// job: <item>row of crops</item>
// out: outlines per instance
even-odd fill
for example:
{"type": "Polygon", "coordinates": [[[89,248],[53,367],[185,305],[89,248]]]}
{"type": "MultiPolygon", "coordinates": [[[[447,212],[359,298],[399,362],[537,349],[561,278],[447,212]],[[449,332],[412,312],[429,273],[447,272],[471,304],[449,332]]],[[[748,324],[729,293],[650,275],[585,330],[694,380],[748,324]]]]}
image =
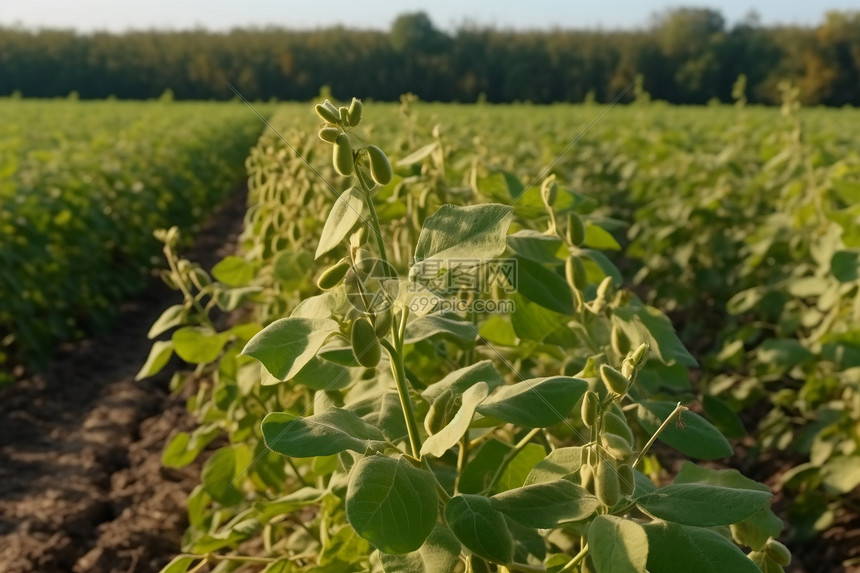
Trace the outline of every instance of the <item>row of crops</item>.
{"type": "Polygon", "coordinates": [[[114,316],[117,304],[142,287],[148,269],[159,256],[159,246],[152,234],[156,228],[177,224],[191,228],[243,179],[242,162],[259,134],[260,124],[245,106],[239,104],[38,101],[0,100],[0,321],[0,374],[7,377],[10,364],[39,365],[47,358],[56,343],[98,329],[114,316]]]}
{"type": "Polygon", "coordinates": [[[180,261],[165,278],[183,294],[149,332],[156,340],[140,377],[159,372],[174,354],[195,366],[193,373],[175,373],[173,387],[193,386],[189,407],[201,423],[195,431],[177,434],[164,451],[168,466],[187,466],[219,436],[228,441],[210,456],[190,501],[184,551],[167,570],[366,571],[678,571],[782,571],[792,557],[778,538],[801,550],[856,504],[860,472],[860,373],[858,237],[860,160],[849,139],[860,119],[852,111],[798,111],[789,92],[783,111],[736,107],[672,108],[646,101],[613,110],[591,127],[600,107],[450,106],[418,104],[406,96],[400,106],[369,105],[359,124],[356,108],[282,106],[247,160],[250,196],[241,256],[230,256],[208,272],[176,255],[177,230],[163,235],[167,258],[180,261]],[[744,468],[772,487],[704,462],[732,456],[731,439],[745,444],[744,468]],[[210,313],[244,305],[253,319],[217,329],[210,313]],[[795,501],[784,524],[770,509],[770,487],[788,491],[795,501]],[[655,440],[678,452],[658,458],[655,440]],[[659,459],[691,460],[665,469],[659,459]],[[780,475],[760,475],[763,467],[780,467],[780,475]]]}

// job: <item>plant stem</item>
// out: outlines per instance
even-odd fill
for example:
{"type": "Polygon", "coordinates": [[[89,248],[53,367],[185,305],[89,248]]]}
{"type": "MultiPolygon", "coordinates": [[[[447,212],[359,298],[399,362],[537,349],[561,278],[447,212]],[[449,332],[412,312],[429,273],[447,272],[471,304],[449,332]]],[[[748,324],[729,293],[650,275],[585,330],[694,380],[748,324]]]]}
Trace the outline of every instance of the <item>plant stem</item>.
{"type": "Polygon", "coordinates": [[[467,459],[469,446],[468,431],[460,438],[460,446],[458,451],[457,468],[457,473],[455,478],[454,489],[456,495],[459,491],[460,479],[467,459]]]}
{"type": "Polygon", "coordinates": [[[381,259],[387,263],[389,262],[388,260],[380,225],[371,194],[369,185],[359,171],[356,171],[357,177],[363,189],[365,196],[365,201],[369,210],[372,229],[375,235],[377,244],[380,254],[381,259]]]}
{"type": "Polygon", "coordinates": [[[411,398],[409,394],[409,384],[405,372],[403,361],[403,343],[406,322],[408,314],[408,308],[403,308],[400,323],[392,325],[392,334],[394,341],[393,345],[384,339],[380,341],[389,353],[391,366],[406,424],[413,457],[420,460],[420,454],[421,446],[419,430],[411,398]]]}
{"type": "Polygon", "coordinates": [[[689,409],[682,405],[679,401],[675,408],[651,437],[640,452],[632,466],[635,470],[636,467],[642,460],[650,448],[657,439],[660,434],[676,416],[680,416],[682,412],[689,409]]]}
{"type": "Polygon", "coordinates": [[[510,463],[525,447],[530,441],[542,431],[542,428],[534,428],[515,445],[514,448],[507,453],[501,462],[485,491],[490,492],[496,484],[507,467],[510,463]]]}
{"type": "Polygon", "coordinates": [[[587,543],[582,546],[582,547],[579,553],[566,565],[557,573],[572,573],[575,567],[577,567],[586,556],[588,552],[589,548],[587,543]]]}
{"type": "Polygon", "coordinates": [[[220,555],[212,553],[206,555],[206,560],[221,561],[234,561],[250,563],[268,564],[278,560],[278,558],[270,557],[245,556],[227,555],[220,555]]]}

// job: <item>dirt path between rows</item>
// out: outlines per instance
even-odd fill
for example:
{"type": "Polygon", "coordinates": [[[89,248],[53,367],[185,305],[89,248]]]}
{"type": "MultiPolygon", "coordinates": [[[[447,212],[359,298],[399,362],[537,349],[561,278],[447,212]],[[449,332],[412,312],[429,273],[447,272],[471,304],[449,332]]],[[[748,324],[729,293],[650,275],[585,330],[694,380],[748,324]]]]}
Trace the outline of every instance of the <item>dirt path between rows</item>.
{"type": "MultiPolygon", "coordinates": [[[[179,470],[161,467],[161,448],[174,431],[192,429],[195,423],[186,411],[184,398],[169,396],[167,375],[139,382],[133,378],[147,356],[150,344],[145,334],[163,309],[181,299],[154,278],[147,292],[123,306],[114,329],[102,337],[63,346],[43,374],[28,377],[0,391],[0,573],[60,572],[93,573],[157,572],[177,551],[187,523],[185,503],[188,492],[199,482],[199,463],[179,470]]],[[[208,268],[235,248],[246,208],[247,190],[241,189],[231,195],[203,228],[188,256],[208,268]]]]}

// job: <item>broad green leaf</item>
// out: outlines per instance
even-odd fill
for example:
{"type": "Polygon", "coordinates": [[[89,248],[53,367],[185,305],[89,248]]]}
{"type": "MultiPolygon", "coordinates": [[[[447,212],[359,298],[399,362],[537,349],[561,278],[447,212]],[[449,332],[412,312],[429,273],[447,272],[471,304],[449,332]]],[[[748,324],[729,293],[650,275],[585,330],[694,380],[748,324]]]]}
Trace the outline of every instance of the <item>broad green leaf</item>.
{"type": "Polygon", "coordinates": [[[600,515],[593,520],[588,530],[588,536],[589,553],[597,573],[645,573],[648,556],[648,538],[642,526],[632,520],[608,515],[600,515]]]}
{"type": "Polygon", "coordinates": [[[340,390],[348,386],[352,381],[351,373],[352,371],[348,368],[318,356],[314,356],[310,361],[301,368],[291,380],[295,384],[299,384],[317,390],[340,390]]]}
{"type": "Polygon", "coordinates": [[[179,555],[171,560],[165,567],[160,570],[160,573],[186,573],[194,562],[200,558],[196,556],[179,555]]]}
{"type": "Polygon", "coordinates": [[[363,192],[357,187],[351,187],[340,195],[333,205],[322,231],[317,249],[314,258],[316,259],[338,246],[350,233],[355,225],[365,217],[366,206],[363,192]]]}
{"type": "Polygon", "coordinates": [[[253,357],[261,362],[274,377],[283,380],[288,380],[297,374],[315,355],[330,334],[338,330],[338,324],[328,319],[312,319],[291,317],[278,320],[270,324],[251,339],[241,353],[253,357]]]}
{"type": "Polygon", "coordinates": [[[584,457],[584,449],[580,446],[558,448],[552,451],[531,470],[524,485],[540,484],[554,481],[560,479],[566,479],[577,473],[582,465],[584,457]]]}
{"type": "Polygon", "coordinates": [[[412,344],[438,335],[447,337],[463,344],[473,344],[477,336],[477,328],[473,323],[460,320],[456,320],[437,315],[429,315],[415,319],[407,324],[404,340],[405,344],[412,344]]]}
{"type": "Polygon", "coordinates": [[[662,522],[643,525],[648,538],[649,546],[647,568],[650,573],[677,573],[681,571],[694,571],[698,573],[761,573],[759,569],[737,546],[720,534],[710,529],[662,522]]]}
{"type": "Polygon", "coordinates": [[[136,375],[134,380],[141,380],[154,375],[161,371],[169,361],[174,351],[174,344],[172,340],[170,341],[157,341],[153,343],[149,354],[147,360],[136,375]]]}
{"type": "MultiPolygon", "coordinates": [[[[480,448],[474,458],[468,462],[462,473],[460,481],[460,491],[464,493],[477,493],[485,490],[505,456],[514,448],[510,445],[491,438],[480,448]]],[[[497,493],[522,486],[530,471],[542,460],[546,457],[546,452],[543,446],[536,444],[530,443],[517,454],[505,468],[493,489],[490,493],[497,493]]]]}
{"type": "Polygon", "coordinates": [[[309,506],[318,504],[322,501],[326,493],[325,490],[309,487],[304,487],[289,494],[270,501],[260,501],[254,504],[257,512],[257,517],[263,524],[276,517],[289,514],[309,506]]]}
{"type": "Polygon", "coordinates": [[[644,511],[657,518],[682,524],[704,527],[733,524],[751,516],[766,506],[772,495],[768,492],[746,489],[737,489],[723,486],[693,483],[680,483],[661,488],[636,500],[637,505],[644,511]]]}
{"type": "Polygon", "coordinates": [[[559,256],[559,252],[562,251],[563,243],[559,237],[552,235],[547,235],[534,230],[525,229],[512,234],[507,237],[508,246],[515,252],[522,257],[538,263],[553,264],[559,264],[563,261],[559,256]]]}
{"type": "Polygon", "coordinates": [[[325,412],[307,418],[287,413],[269,413],[262,422],[263,436],[267,446],[280,454],[292,457],[310,457],[332,455],[348,450],[364,453],[366,450],[384,448],[384,437],[379,429],[365,422],[353,412],[338,408],[333,408],[325,412]]]}
{"type": "MultiPolygon", "coordinates": [[[[687,456],[698,459],[717,459],[730,456],[733,452],[732,447],[723,435],[712,425],[706,420],[694,412],[686,411],[681,414],[681,422],[676,421],[671,423],[661,432],[659,439],[687,456]]],[[[638,404],[637,413],[640,423],[647,433],[653,434],[676,407],[676,403],[668,402],[645,401],[638,404]]]]}
{"type": "Polygon", "coordinates": [[[442,430],[428,438],[421,447],[421,456],[430,455],[438,458],[443,456],[449,448],[453,447],[468,430],[476,409],[481,402],[489,395],[489,386],[483,382],[479,382],[466,390],[462,396],[462,405],[449,424],[445,426],[442,430]]]}
{"type": "Polygon", "coordinates": [[[480,382],[484,382],[491,390],[503,384],[502,378],[490,360],[482,360],[470,366],[458,369],[449,373],[441,380],[428,386],[422,391],[422,395],[430,404],[445,391],[450,390],[456,395],[461,395],[469,388],[480,382]]]}
{"type": "Polygon", "coordinates": [[[738,542],[755,550],[763,550],[769,538],[778,538],[784,527],[782,520],[768,507],[766,507],[747,518],[731,526],[732,535],[738,542]]]}
{"type": "Polygon", "coordinates": [[[224,284],[231,287],[236,287],[243,286],[249,282],[254,278],[256,271],[256,265],[241,257],[231,255],[224,258],[212,268],[212,275],[215,279],[224,284]]]}
{"type": "Polygon", "coordinates": [[[247,286],[221,290],[215,293],[215,298],[218,308],[226,312],[230,312],[236,309],[253,296],[263,291],[263,288],[258,286],[247,286]]]}
{"type": "Polygon", "coordinates": [[[548,427],[560,422],[566,417],[588,387],[587,382],[573,377],[556,376],[558,377],[538,378],[523,381],[512,385],[499,387],[477,408],[482,415],[529,428],[548,427]]]}
{"type": "Polygon", "coordinates": [[[212,424],[197,427],[192,433],[180,432],[173,437],[164,449],[162,456],[162,464],[167,467],[183,467],[193,462],[208,444],[220,434],[220,429],[212,424]]]}
{"type": "Polygon", "coordinates": [[[615,309],[614,314],[619,320],[613,322],[621,328],[630,340],[633,348],[644,342],[649,344],[651,355],[668,364],[674,361],[685,366],[692,367],[698,366],[697,362],[681,342],[668,318],[658,310],[652,307],[635,305],[631,305],[615,309]]]}
{"type": "Polygon", "coordinates": [[[840,494],[847,494],[860,484],[860,459],[857,455],[849,456],[844,456],[840,455],[830,459],[822,466],[821,471],[822,482],[824,486],[840,494]]]}
{"type": "Polygon", "coordinates": [[[516,290],[527,299],[548,309],[564,315],[573,315],[573,304],[572,293],[565,279],[555,272],[540,264],[519,256],[513,257],[517,264],[516,290]]]}
{"type": "Polygon", "coordinates": [[[763,341],[756,349],[756,356],[759,362],[766,365],[773,365],[786,370],[790,369],[801,364],[814,356],[809,350],[805,348],[801,342],[795,339],[780,339],[770,338],[763,341]]]}
{"type": "Polygon", "coordinates": [[[432,258],[450,261],[474,260],[481,261],[501,255],[507,246],[505,238],[513,216],[512,208],[498,203],[466,206],[443,205],[432,215],[425,220],[419,236],[415,252],[415,260],[422,261],[432,258]]]}
{"type": "Polygon", "coordinates": [[[688,461],[684,462],[674,480],[674,484],[689,483],[694,483],[721,486],[731,488],[752,490],[761,492],[770,493],[770,488],[766,485],[744,476],[737,469],[717,469],[700,466],[688,461]]]}
{"type": "Polygon", "coordinates": [[[492,507],[525,526],[542,529],[555,528],[563,522],[581,520],[591,515],[601,504],[597,498],[578,485],[564,479],[544,483],[524,486],[499,493],[491,498],[492,507]]]}
{"type": "Polygon", "coordinates": [[[436,525],[419,550],[398,556],[380,552],[380,559],[385,573],[454,573],[457,569],[462,548],[461,543],[449,529],[441,525],[436,525]]]}
{"type": "Polygon", "coordinates": [[[618,269],[603,252],[594,249],[584,248],[579,250],[583,255],[595,263],[605,276],[611,277],[616,285],[619,285],[623,283],[623,277],[618,269]]]}
{"type": "Polygon", "coordinates": [[[602,250],[621,250],[620,246],[614,237],[606,230],[600,226],[588,222],[586,229],[586,234],[584,244],[592,248],[602,250]]]}
{"type": "Polygon", "coordinates": [[[173,305],[164,310],[157,320],[153,324],[148,332],[147,337],[151,339],[155,338],[174,327],[181,325],[187,318],[188,312],[185,305],[180,304],[173,305]]]}
{"type": "Polygon", "coordinates": [[[183,327],[174,332],[172,336],[175,351],[178,356],[189,363],[202,364],[213,362],[219,355],[230,337],[228,333],[217,333],[209,329],[198,327],[183,327]]]}
{"type": "Polygon", "coordinates": [[[735,440],[744,437],[747,433],[738,415],[723,401],[718,398],[711,395],[704,395],[702,399],[702,404],[705,412],[714,423],[715,426],[729,439],[735,440]]]}
{"type": "Polygon", "coordinates": [[[860,277],[860,250],[849,251],[843,250],[835,252],[830,261],[831,273],[835,276],[837,280],[844,283],[857,281],[860,277]]]}
{"type": "Polygon", "coordinates": [[[422,147],[405,157],[397,161],[396,164],[399,167],[405,167],[419,162],[433,153],[437,149],[439,148],[439,143],[435,141],[422,147]]]}
{"type": "Polygon", "coordinates": [[[513,558],[513,541],[504,516],[501,512],[494,509],[489,498],[478,495],[464,494],[455,496],[447,503],[445,511],[445,519],[454,534],[467,548],[480,557],[496,563],[503,564],[509,563],[513,558]]]}
{"type": "Polygon", "coordinates": [[[223,506],[230,506],[238,504],[244,496],[241,486],[245,475],[252,462],[252,454],[246,445],[238,444],[219,449],[209,458],[203,468],[201,474],[201,482],[207,494],[223,506]]]}
{"type": "Polygon", "coordinates": [[[514,292],[510,297],[514,304],[514,311],[511,315],[511,324],[516,336],[522,339],[537,342],[542,342],[556,330],[562,328],[567,328],[568,316],[555,312],[527,299],[520,292],[514,292]]]}
{"type": "Polygon", "coordinates": [[[361,459],[351,470],[345,503],[347,519],[358,534],[385,553],[401,554],[418,550],[436,525],[438,500],[435,488],[435,478],[427,470],[416,468],[403,458],[394,459],[379,454],[361,459]]]}
{"type": "Polygon", "coordinates": [[[480,325],[479,332],[480,336],[488,342],[494,345],[509,346],[515,346],[517,337],[510,319],[509,318],[496,314],[490,316],[480,325]]]}

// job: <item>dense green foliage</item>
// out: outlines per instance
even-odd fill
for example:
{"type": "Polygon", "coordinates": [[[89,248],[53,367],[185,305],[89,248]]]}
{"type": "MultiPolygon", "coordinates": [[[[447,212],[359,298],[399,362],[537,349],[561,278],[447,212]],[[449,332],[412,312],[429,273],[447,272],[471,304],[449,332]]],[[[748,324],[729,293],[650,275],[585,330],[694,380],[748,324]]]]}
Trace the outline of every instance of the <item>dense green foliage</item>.
{"type": "Polygon", "coordinates": [[[194,225],[242,178],[243,158],[259,133],[260,125],[244,106],[219,104],[43,102],[0,100],[0,287],[0,371],[5,370],[8,361],[38,364],[51,352],[53,344],[104,324],[114,313],[115,305],[140,288],[159,248],[152,231],[169,224],[194,225]]]}
{"type": "MultiPolygon", "coordinates": [[[[173,384],[196,389],[188,405],[202,423],[194,432],[177,434],[164,451],[166,465],[185,466],[221,434],[229,441],[210,457],[189,503],[190,530],[170,572],[216,562],[220,568],[266,564],[269,571],[419,571],[488,570],[491,562],[510,571],[678,571],[780,571],[792,557],[777,538],[784,524],[768,509],[769,489],[735,472],[686,462],[671,482],[650,449],[655,438],[695,461],[731,456],[729,441],[750,431],[760,438],[745,464],[755,468],[758,454],[770,451],[801,464],[782,479],[796,499],[789,527],[793,542],[822,531],[857,490],[860,429],[858,318],[858,158],[846,126],[860,121],[851,111],[797,110],[795,92],[786,88],[784,111],[745,107],[739,85],[737,107],[679,108],[652,103],[642,91],[635,106],[614,109],[588,130],[600,106],[421,106],[407,96],[399,106],[368,105],[359,128],[344,110],[318,108],[330,125],[309,117],[307,106],[284,106],[274,121],[278,134],[266,131],[248,159],[251,202],[240,256],[229,257],[207,273],[190,263],[175,265],[168,282],[182,286],[185,301],[167,310],[151,334],[158,339],[140,377],[159,371],[173,352],[196,367],[190,378],[177,373],[173,384]],[[466,287],[474,262],[517,261],[517,277],[478,294],[466,287]],[[207,311],[232,308],[249,301],[255,321],[217,330],[207,311]],[[421,297],[467,301],[467,312],[433,310],[421,297]],[[658,307],[668,309],[699,361],[693,358],[658,307]],[[474,302],[514,302],[496,313],[480,311],[474,302]],[[392,158],[393,173],[389,176],[371,142],[392,158]],[[752,406],[773,411],[761,421],[744,413],[752,406]],[[452,278],[454,290],[440,293],[439,276],[452,278]],[[568,143],[588,128],[571,151],[568,143]]],[[[164,250],[174,260],[173,232],[164,250]]]]}
{"type": "Polygon", "coordinates": [[[234,30],[223,34],[198,30],[177,32],[140,31],[121,34],[96,33],[88,35],[56,30],[36,32],[13,28],[0,29],[0,96],[17,91],[28,97],[64,96],[75,90],[84,98],[154,98],[169,89],[180,99],[233,98],[226,79],[250,99],[308,100],[318,94],[321,85],[329,85],[336,96],[395,101],[401,93],[412,92],[427,101],[554,102],[609,101],[640,74],[653,98],[676,103],[704,103],[712,98],[730,102],[730,86],[741,73],[747,77],[749,100],[758,103],[779,103],[778,82],[789,79],[799,86],[804,104],[860,105],[860,87],[856,79],[860,70],[860,12],[829,13],[818,27],[762,27],[753,17],[728,27],[719,12],[707,9],[677,9],[657,16],[649,27],[634,31],[563,30],[519,32],[462,26],[451,34],[441,33],[423,13],[398,16],[389,32],[342,29],[295,31],[277,28],[234,30]]]}

